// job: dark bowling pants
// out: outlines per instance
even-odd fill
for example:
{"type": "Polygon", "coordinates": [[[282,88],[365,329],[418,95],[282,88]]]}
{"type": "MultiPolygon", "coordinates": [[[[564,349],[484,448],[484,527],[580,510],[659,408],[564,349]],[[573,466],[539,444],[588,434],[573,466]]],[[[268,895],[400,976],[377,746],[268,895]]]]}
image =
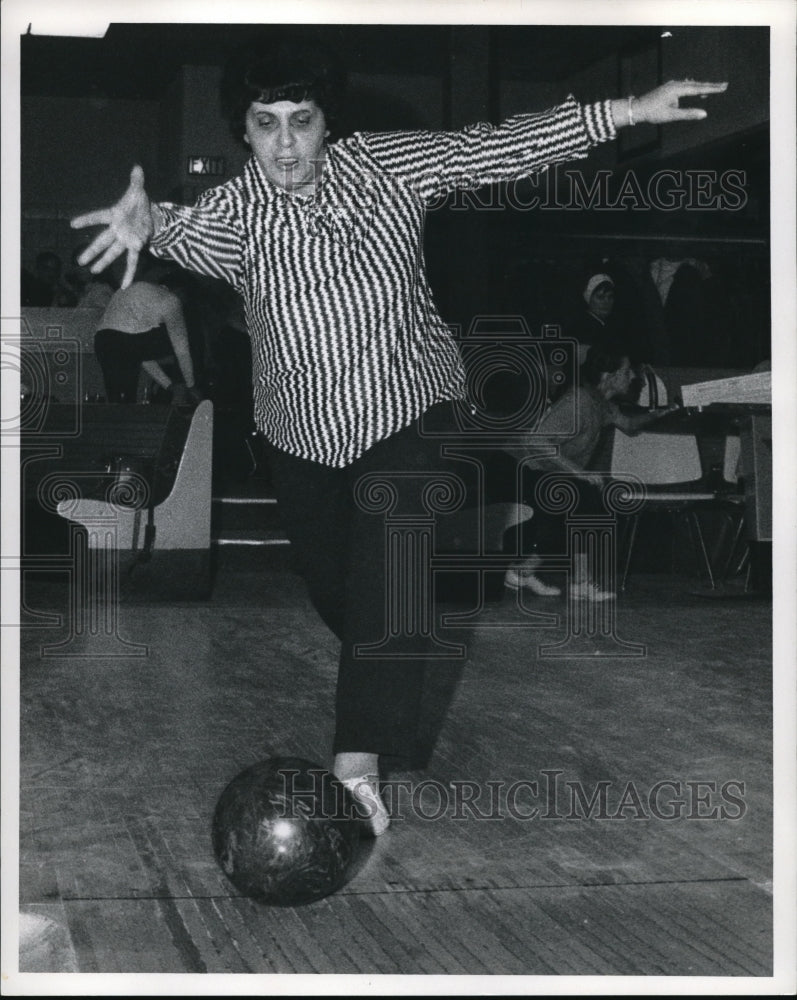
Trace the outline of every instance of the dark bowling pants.
{"type": "MultiPolygon", "coordinates": [[[[520,552],[525,555],[556,555],[567,552],[567,514],[546,510],[544,503],[539,501],[536,492],[537,484],[550,473],[527,468],[523,470],[522,493],[523,501],[533,509],[534,516],[519,527],[521,537],[520,552]]],[[[602,499],[601,490],[588,481],[562,472],[562,477],[575,491],[577,499],[574,513],[580,516],[605,516],[606,512],[602,499]]]]}
{"type": "MultiPolygon", "coordinates": [[[[440,442],[419,437],[416,422],[376,445],[347,468],[336,469],[291,456],[273,447],[269,449],[281,522],[291,542],[293,557],[307,584],[313,605],[325,622],[342,641],[336,696],[336,728],[333,752],[367,752],[408,758],[412,756],[423,687],[425,663],[424,659],[357,658],[354,645],[380,642],[386,631],[386,590],[387,568],[385,514],[362,511],[352,495],[356,482],[366,474],[408,472],[428,473],[451,471],[439,456],[440,442]]],[[[454,429],[452,404],[438,404],[426,416],[454,429]]],[[[418,485],[425,477],[405,481],[413,495],[403,498],[416,515],[422,512],[418,485]]]]}

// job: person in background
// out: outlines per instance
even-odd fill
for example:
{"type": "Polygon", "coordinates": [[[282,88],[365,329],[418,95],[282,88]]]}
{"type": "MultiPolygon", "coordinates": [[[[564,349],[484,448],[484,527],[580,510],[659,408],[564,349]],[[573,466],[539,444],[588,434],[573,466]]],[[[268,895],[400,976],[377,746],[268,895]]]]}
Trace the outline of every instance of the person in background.
{"type": "Polygon", "coordinates": [[[581,105],[572,97],[547,113],[516,116],[499,125],[480,124],[457,131],[361,133],[335,141],[331,135],[343,102],[342,75],[325,52],[272,34],[232,61],[224,78],[223,97],[231,126],[253,153],[240,176],[203,194],[194,207],[149,202],[141,167],[134,168],[127,191],[116,205],[73,219],[73,226],[103,225],[86,256],[96,272],[126,253],[128,283],[143,247],[190,269],[228,281],[242,295],[252,347],[255,420],[267,441],[280,513],[314,605],[341,643],[335,705],[334,772],[358,800],[371,833],[384,834],[391,820],[379,793],[379,756],[412,759],[423,691],[426,655],[361,654],[384,647],[391,586],[383,520],[364,508],[357,489],[370,476],[404,476],[407,491],[445,467],[436,440],[426,430],[457,436],[456,405],[465,401],[465,375],[457,344],[431,298],[422,249],[425,214],[442,192],[520,178],[556,163],[585,157],[596,144],[613,139],[618,129],[635,123],[705,118],[705,110],[679,108],[682,95],[722,93],[727,84],[672,82],[640,97],[581,105]]]}
{"type": "Polygon", "coordinates": [[[651,366],[645,352],[644,337],[632,335],[618,316],[617,303],[617,290],[614,278],[606,271],[597,270],[591,273],[582,290],[583,307],[571,333],[578,343],[578,365],[583,364],[591,347],[616,355],[628,355],[634,375],[621,402],[653,408],[667,403],[666,388],[651,366]]]}
{"type": "Polygon", "coordinates": [[[77,304],[78,297],[74,289],[67,284],[63,276],[63,265],[60,257],[54,251],[43,251],[36,256],[34,274],[22,269],[21,305],[29,307],[48,307],[52,308],[73,307],[77,304]]]}
{"type": "MultiPolygon", "coordinates": [[[[539,596],[558,596],[560,589],[542,581],[538,574],[545,555],[566,553],[564,517],[546,511],[535,499],[535,490],[542,477],[553,472],[563,472],[578,493],[577,515],[605,515],[601,492],[606,477],[588,470],[605,427],[614,426],[628,434],[636,434],[673,408],[628,414],[618,404],[616,400],[626,398],[635,375],[627,355],[614,354],[599,347],[591,347],[581,368],[579,383],[567,389],[548,410],[534,429],[529,430],[525,442],[513,442],[506,450],[523,465],[522,500],[534,509],[534,516],[523,526],[521,548],[527,555],[506,571],[505,586],[512,590],[526,589],[539,596]],[[542,446],[549,446],[556,453],[542,457],[529,456],[542,446]]],[[[601,603],[615,596],[612,591],[602,590],[594,579],[594,567],[589,565],[586,555],[580,555],[570,587],[571,596],[601,603]]]]}
{"type": "Polygon", "coordinates": [[[105,279],[105,275],[100,275],[85,284],[77,302],[77,308],[94,309],[105,309],[109,305],[114,293],[117,289],[111,280],[105,279]]]}
{"type": "Polygon", "coordinates": [[[108,401],[112,403],[133,403],[137,401],[139,377],[141,368],[163,389],[169,390],[176,405],[195,405],[201,397],[195,385],[194,367],[182,305],[177,295],[158,281],[151,260],[145,257],[140,260],[135,281],[114,293],[101,318],[94,340],[95,352],[102,369],[108,401]],[[162,366],[163,360],[175,357],[182,379],[179,383],[171,379],[162,366]]]}
{"type": "Polygon", "coordinates": [[[615,282],[608,273],[599,272],[591,274],[582,290],[583,308],[573,330],[573,335],[578,343],[578,366],[583,364],[590,348],[594,347],[606,350],[618,350],[621,346],[619,332],[614,321],[615,291],[615,282]]]}

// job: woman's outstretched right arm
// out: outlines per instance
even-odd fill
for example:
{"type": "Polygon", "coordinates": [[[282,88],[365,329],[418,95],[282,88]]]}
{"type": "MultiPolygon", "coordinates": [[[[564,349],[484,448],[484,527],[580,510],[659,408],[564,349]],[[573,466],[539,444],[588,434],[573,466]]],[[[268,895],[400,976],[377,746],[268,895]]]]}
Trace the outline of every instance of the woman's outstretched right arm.
{"type": "Polygon", "coordinates": [[[233,182],[205,191],[191,207],[169,203],[152,203],[144,189],[144,176],[140,166],[132,170],[128,189],[116,205],[77,217],[71,223],[74,228],[100,225],[105,227],[79,258],[81,264],[91,263],[92,273],[98,273],[123,254],[128,255],[122,287],[127,287],[134,278],[139,255],[146,246],[157,257],[170,259],[185,269],[207,276],[224,280],[240,291],[242,277],[243,245],[246,233],[242,212],[233,191],[233,182]]]}
{"type": "Polygon", "coordinates": [[[111,207],[90,212],[75,218],[70,222],[73,229],[101,225],[106,226],[77,260],[82,266],[91,263],[91,273],[99,273],[123,254],[127,255],[126,268],[120,287],[125,288],[131,284],[135,274],[139,255],[155,231],[157,220],[157,208],[152,205],[144,187],[144,174],[142,168],[136,164],[131,171],[129,187],[120,200],[111,207]]]}

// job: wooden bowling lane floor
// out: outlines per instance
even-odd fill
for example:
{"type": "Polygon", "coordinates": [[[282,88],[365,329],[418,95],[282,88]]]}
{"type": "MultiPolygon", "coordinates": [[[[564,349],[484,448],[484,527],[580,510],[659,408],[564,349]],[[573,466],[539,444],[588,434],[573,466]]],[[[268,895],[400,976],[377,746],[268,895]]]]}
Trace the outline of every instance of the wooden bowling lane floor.
{"type": "MultiPolygon", "coordinates": [[[[220,579],[213,600],[200,605],[143,605],[120,609],[120,635],[147,648],[141,657],[91,656],[91,644],[77,657],[42,656],[42,647],[64,637],[56,628],[23,630],[21,671],[20,912],[50,928],[55,947],[22,949],[20,971],[104,973],[326,973],[364,975],[662,976],[765,977],[773,975],[772,806],[770,603],[694,599],[682,581],[647,577],[618,606],[618,633],[647,648],[640,658],[540,658],[536,646],[560,633],[522,627],[527,620],[511,596],[484,609],[464,660],[442,661],[430,674],[422,729],[428,757],[423,766],[385,773],[397,818],[384,837],[364,842],[348,882],[336,895],[306,907],[269,909],[237,895],[217,867],[210,848],[210,817],[222,787],[245,766],[272,755],[298,755],[328,765],[336,645],[309,609],[300,582],[288,573],[251,572],[220,579]]],[[[37,599],[58,602],[58,591],[44,588],[37,599]]],[[[566,606],[555,601],[544,608],[565,615],[566,606]]]]}

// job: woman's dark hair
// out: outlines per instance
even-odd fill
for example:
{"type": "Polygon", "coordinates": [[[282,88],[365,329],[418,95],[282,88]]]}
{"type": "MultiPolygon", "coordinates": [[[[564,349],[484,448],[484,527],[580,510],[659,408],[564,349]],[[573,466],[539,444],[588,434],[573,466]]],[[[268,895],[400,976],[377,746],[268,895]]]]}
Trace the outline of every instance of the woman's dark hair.
{"type": "Polygon", "coordinates": [[[324,113],[327,129],[334,132],[341,106],[345,87],[345,75],[331,52],[314,40],[301,37],[266,36],[252,41],[229,60],[222,78],[220,95],[223,113],[236,139],[242,142],[245,132],[245,117],[252,102],[272,103],[285,100],[297,103],[313,100],[324,113]]]}
{"type": "Polygon", "coordinates": [[[627,355],[591,346],[580,369],[581,382],[594,386],[599,385],[602,374],[617,372],[628,359],[627,355]]]}

